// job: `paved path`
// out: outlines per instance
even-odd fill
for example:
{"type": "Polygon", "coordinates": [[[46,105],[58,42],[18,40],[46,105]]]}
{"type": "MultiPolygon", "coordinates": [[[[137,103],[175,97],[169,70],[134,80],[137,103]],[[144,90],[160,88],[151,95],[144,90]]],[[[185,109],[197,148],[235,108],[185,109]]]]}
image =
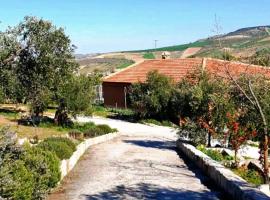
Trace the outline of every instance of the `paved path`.
{"type": "Polygon", "coordinates": [[[98,120],[103,123],[105,122],[122,131],[126,131],[121,134],[121,136],[111,141],[91,147],[84,155],[71,173],[65,178],[60,186],[54,193],[49,196],[48,200],[54,200],[85,199],[89,200],[106,199],[164,199],[168,200],[179,199],[186,199],[190,200],[199,199],[218,199],[221,193],[208,187],[209,180],[204,176],[193,166],[187,165],[184,160],[180,157],[175,150],[175,133],[172,129],[156,127],[146,127],[144,134],[140,131],[141,126],[124,122],[113,121],[101,119],[91,119],[98,123],[98,120]]]}

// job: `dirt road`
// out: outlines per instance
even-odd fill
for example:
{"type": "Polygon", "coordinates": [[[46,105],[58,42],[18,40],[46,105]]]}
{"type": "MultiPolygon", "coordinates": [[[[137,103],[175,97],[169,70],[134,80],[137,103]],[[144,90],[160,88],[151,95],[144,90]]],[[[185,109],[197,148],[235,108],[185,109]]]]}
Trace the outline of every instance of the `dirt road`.
{"type": "MultiPolygon", "coordinates": [[[[84,199],[88,200],[107,199],[164,199],[168,200],[179,199],[186,199],[190,200],[199,199],[220,199],[221,192],[208,186],[210,182],[198,169],[182,159],[177,153],[175,147],[175,140],[169,137],[165,134],[173,134],[170,129],[170,133],[163,132],[163,135],[154,131],[147,134],[147,130],[152,130],[148,127],[144,135],[141,133],[137,135],[123,134],[119,137],[111,141],[91,147],[88,150],[74,169],[63,181],[58,189],[47,198],[50,200],[59,200],[84,199]]],[[[129,131],[137,131],[132,128],[129,131]]],[[[140,128],[137,128],[138,132],[140,132],[140,128]]],[[[158,127],[151,127],[154,129],[158,127]]]]}

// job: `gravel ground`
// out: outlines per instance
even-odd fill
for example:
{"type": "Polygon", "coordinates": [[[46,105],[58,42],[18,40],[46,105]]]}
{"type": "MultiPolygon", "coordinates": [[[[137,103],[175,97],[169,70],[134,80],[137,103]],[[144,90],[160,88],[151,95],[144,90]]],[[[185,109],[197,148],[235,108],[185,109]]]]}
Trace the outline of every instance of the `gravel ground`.
{"type": "Polygon", "coordinates": [[[93,199],[164,199],[168,200],[179,199],[186,199],[190,200],[199,199],[221,199],[222,193],[213,188],[210,181],[199,170],[177,154],[175,147],[175,130],[169,128],[159,127],[152,127],[139,124],[135,124],[114,120],[95,118],[93,119],[83,118],[78,119],[84,121],[90,120],[96,123],[106,123],[119,130],[121,133],[119,137],[111,141],[90,147],[69,175],[63,180],[61,184],[48,198],[48,200],[93,199]]]}

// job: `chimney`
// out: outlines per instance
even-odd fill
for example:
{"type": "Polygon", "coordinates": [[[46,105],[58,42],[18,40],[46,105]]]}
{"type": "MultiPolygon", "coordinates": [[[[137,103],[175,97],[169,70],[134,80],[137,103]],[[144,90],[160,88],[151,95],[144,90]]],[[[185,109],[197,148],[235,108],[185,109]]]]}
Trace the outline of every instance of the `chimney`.
{"type": "Polygon", "coordinates": [[[170,59],[170,52],[166,51],[164,52],[162,52],[161,56],[162,54],[162,59],[170,59]]]}

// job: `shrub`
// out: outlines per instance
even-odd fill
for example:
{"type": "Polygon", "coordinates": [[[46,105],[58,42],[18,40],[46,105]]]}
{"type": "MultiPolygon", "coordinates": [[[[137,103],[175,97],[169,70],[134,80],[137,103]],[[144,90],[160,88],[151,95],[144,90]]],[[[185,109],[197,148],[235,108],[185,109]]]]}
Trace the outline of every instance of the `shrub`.
{"type": "Polygon", "coordinates": [[[116,130],[118,129],[113,129],[109,126],[105,124],[103,124],[95,126],[100,129],[103,134],[107,134],[110,133],[118,131],[116,130]]]}
{"type": "Polygon", "coordinates": [[[141,122],[139,123],[148,124],[154,124],[159,126],[163,126],[174,127],[175,125],[170,121],[166,120],[160,121],[153,119],[144,119],[139,121],[141,122]]]}
{"type": "Polygon", "coordinates": [[[265,66],[270,66],[270,48],[264,48],[259,50],[255,52],[255,54],[251,56],[251,63],[253,64],[265,66]]]}
{"type": "Polygon", "coordinates": [[[77,123],[75,123],[73,127],[73,129],[75,129],[79,131],[83,132],[92,127],[96,125],[92,122],[88,122],[86,123],[81,123],[83,124],[77,123]]]}
{"type": "Polygon", "coordinates": [[[148,53],[143,54],[143,58],[146,59],[155,59],[155,55],[151,52],[146,52],[148,53]]]}
{"type": "Polygon", "coordinates": [[[56,137],[52,137],[46,139],[42,142],[37,145],[37,147],[41,148],[41,149],[50,151],[55,153],[60,160],[66,159],[70,158],[73,153],[76,149],[76,145],[69,139],[68,138],[56,137]]]}
{"type": "Polygon", "coordinates": [[[102,125],[93,126],[89,128],[89,129],[84,132],[84,136],[88,138],[94,137],[110,133],[118,131],[116,130],[118,129],[113,129],[109,126],[105,124],[100,124],[102,125]]]}
{"type": "Polygon", "coordinates": [[[215,150],[207,149],[206,152],[207,155],[214,160],[218,161],[222,161],[223,160],[223,156],[219,151],[215,150]]]}
{"type": "MultiPolygon", "coordinates": [[[[51,188],[55,187],[60,180],[61,173],[60,172],[60,162],[56,155],[54,153],[35,147],[31,147],[33,148],[28,148],[26,152],[24,154],[21,159],[22,160],[24,161],[24,165],[28,171],[30,171],[33,176],[33,182],[34,188],[31,199],[44,199],[50,189],[51,188]]],[[[32,180],[28,180],[27,182],[29,181],[30,182],[32,180]]]]}
{"type": "Polygon", "coordinates": [[[193,144],[195,146],[202,144],[205,145],[207,140],[206,140],[208,132],[204,129],[198,126],[198,124],[192,121],[188,120],[186,123],[181,125],[178,134],[179,136],[190,140],[193,144]]]}
{"type": "Polygon", "coordinates": [[[69,132],[68,134],[71,138],[80,140],[83,139],[83,133],[80,131],[75,129],[70,131],[69,132]]]}
{"type": "Polygon", "coordinates": [[[95,126],[94,126],[90,128],[84,132],[84,137],[89,138],[95,137],[101,135],[105,134],[104,133],[101,129],[95,126]]]}
{"type": "Polygon", "coordinates": [[[234,157],[233,156],[225,155],[225,156],[220,152],[218,150],[208,149],[204,147],[206,146],[202,145],[199,145],[198,147],[197,145],[197,149],[201,151],[207,155],[214,160],[219,161],[219,162],[222,161],[229,161],[234,159],[234,157]]]}
{"type": "Polygon", "coordinates": [[[239,169],[232,169],[233,171],[244,179],[248,182],[253,184],[257,186],[260,185],[264,183],[264,181],[263,177],[261,173],[253,169],[237,168],[239,169]]]}
{"type": "Polygon", "coordinates": [[[26,199],[32,199],[32,195],[34,190],[34,177],[31,171],[24,166],[26,164],[21,160],[17,160],[13,162],[6,162],[1,166],[0,171],[0,186],[1,190],[0,195],[4,198],[9,198],[17,200],[26,199]]]}

